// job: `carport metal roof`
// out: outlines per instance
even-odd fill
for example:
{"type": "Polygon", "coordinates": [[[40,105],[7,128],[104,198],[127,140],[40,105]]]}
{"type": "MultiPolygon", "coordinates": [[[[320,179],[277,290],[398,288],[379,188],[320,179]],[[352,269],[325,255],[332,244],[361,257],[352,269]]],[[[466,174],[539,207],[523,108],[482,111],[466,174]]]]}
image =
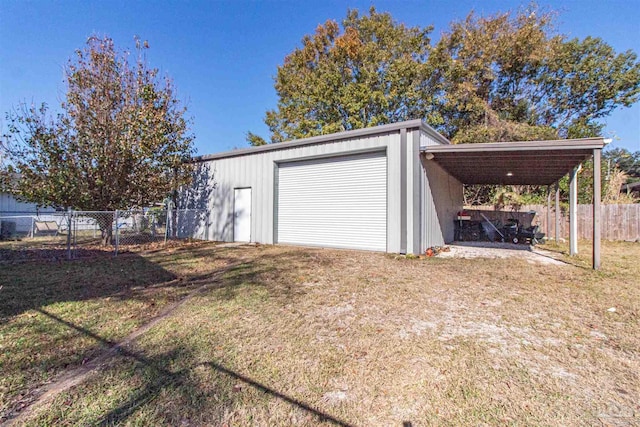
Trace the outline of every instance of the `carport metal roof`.
{"type": "Polygon", "coordinates": [[[586,138],[548,141],[533,141],[438,145],[422,147],[421,151],[429,158],[434,160],[450,174],[464,184],[539,185],[549,185],[556,182],[584,161],[592,157],[594,149],[602,149],[605,142],[603,138],[586,138]]]}
{"type": "MultiPolygon", "coordinates": [[[[421,147],[421,153],[426,159],[437,163],[463,184],[537,185],[547,185],[556,184],[556,240],[559,221],[559,193],[557,182],[566,175],[570,175],[570,255],[577,254],[577,176],[578,166],[593,155],[593,269],[600,268],[600,185],[601,153],[606,141],[602,138],[585,138],[547,141],[502,142],[470,144],[444,145],[436,145],[421,147]]],[[[551,200],[548,196],[548,206],[551,200]]]]}

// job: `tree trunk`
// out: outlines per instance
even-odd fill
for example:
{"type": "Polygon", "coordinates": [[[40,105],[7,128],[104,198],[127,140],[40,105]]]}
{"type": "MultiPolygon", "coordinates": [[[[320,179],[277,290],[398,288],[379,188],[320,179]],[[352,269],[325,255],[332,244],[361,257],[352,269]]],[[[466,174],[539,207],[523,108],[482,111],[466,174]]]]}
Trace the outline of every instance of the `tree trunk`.
{"type": "Polygon", "coordinates": [[[110,246],[112,243],[112,233],[112,227],[108,227],[105,229],[101,229],[101,241],[103,246],[110,246]]]}
{"type": "Polygon", "coordinates": [[[113,242],[113,226],[114,214],[110,212],[104,212],[98,214],[96,218],[95,218],[97,222],[101,232],[101,242],[103,246],[110,246],[113,242]]]}

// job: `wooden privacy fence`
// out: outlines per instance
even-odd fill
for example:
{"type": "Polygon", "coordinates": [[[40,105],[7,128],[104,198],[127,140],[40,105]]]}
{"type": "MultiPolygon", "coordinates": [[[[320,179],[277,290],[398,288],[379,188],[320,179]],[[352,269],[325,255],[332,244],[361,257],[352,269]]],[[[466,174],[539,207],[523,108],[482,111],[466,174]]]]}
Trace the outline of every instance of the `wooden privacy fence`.
{"type": "MultiPolygon", "coordinates": [[[[607,240],[640,241],[640,204],[602,204],[601,209],[601,238],[607,240]]],[[[547,205],[523,205],[518,212],[508,211],[495,211],[493,206],[473,206],[466,210],[471,213],[474,220],[483,220],[478,211],[483,211],[488,218],[500,220],[503,224],[510,218],[517,218],[525,226],[532,216],[528,212],[535,211],[536,215],[533,219],[533,224],[539,225],[542,232],[546,233],[549,238],[555,237],[555,211],[552,203],[550,215],[551,226],[547,227],[547,205]],[[487,211],[492,211],[490,215],[487,211]]],[[[591,239],[593,226],[592,205],[577,205],[578,239],[591,239]]],[[[560,217],[559,237],[569,239],[569,218],[568,211],[560,208],[560,217]]]]}

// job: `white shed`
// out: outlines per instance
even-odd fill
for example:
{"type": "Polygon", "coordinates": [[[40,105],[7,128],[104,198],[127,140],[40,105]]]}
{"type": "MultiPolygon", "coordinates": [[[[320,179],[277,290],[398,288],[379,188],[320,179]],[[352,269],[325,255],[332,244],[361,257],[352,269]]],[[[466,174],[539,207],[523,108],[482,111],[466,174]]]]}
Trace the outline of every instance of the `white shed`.
{"type": "Polygon", "coordinates": [[[39,208],[36,204],[25,202],[21,202],[11,195],[7,193],[0,193],[0,233],[7,234],[10,229],[10,233],[29,234],[33,228],[33,223],[35,219],[41,218],[43,214],[52,213],[56,212],[54,208],[39,208]]]}

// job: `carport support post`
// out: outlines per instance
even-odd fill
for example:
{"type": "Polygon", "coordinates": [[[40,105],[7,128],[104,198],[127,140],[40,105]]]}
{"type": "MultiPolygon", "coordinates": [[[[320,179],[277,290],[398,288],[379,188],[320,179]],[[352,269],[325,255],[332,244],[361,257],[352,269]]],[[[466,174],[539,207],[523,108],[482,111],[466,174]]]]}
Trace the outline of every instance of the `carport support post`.
{"type": "Polygon", "coordinates": [[[549,239],[551,235],[551,190],[550,185],[547,185],[547,202],[546,223],[546,238],[549,239]]]}
{"type": "Polygon", "coordinates": [[[600,258],[601,240],[601,226],[600,222],[601,208],[601,149],[597,148],[593,150],[593,269],[596,270],[600,268],[601,262],[600,258]]]}
{"type": "Polygon", "coordinates": [[[570,255],[572,256],[577,255],[578,251],[577,242],[577,179],[578,169],[576,166],[570,173],[569,209],[570,229],[569,237],[570,245],[570,255]]]}
{"type": "Polygon", "coordinates": [[[556,182],[555,187],[555,236],[555,242],[558,243],[559,239],[560,220],[559,213],[559,199],[560,197],[559,182],[556,182]]]}

